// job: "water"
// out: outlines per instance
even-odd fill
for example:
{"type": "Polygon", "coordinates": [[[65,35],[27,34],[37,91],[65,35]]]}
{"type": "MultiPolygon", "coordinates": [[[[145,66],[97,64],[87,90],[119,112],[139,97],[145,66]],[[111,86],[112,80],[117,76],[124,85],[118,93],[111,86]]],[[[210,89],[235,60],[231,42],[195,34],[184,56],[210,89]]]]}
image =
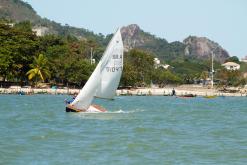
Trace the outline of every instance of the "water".
{"type": "Polygon", "coordinates": [[[247,160],[247,97],[231,97],[211,99],[199,98],[184,99],[175,97],[147,96],[117,97],[115,101],[99,100],[94,101],[111,111],[109,113],[101,114],[65,113],[63,100],[69,96],[38,95],[28,96],[6,95],[0,95],[0,164],[36,165],[87,164],[148,164],[246,164],[247,160]]]}

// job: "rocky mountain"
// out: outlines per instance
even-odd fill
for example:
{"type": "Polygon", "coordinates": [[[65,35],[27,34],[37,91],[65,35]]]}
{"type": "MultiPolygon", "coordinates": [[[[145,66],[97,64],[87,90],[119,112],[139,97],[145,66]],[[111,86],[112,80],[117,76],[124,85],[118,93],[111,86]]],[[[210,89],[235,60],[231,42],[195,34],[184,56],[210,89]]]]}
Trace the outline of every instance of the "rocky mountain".
{"type": "Polygon", "coordinates": [[[148,45],[151,44],[157,40],[159,40],[163,45],[167,45],[169,43],[164,39],[159,39],[155,37],[155,36],[143,31],[139,26],[135,24],[132,24],[125,27],[122,27],[121,32],[123,40],[125,46],[125,50],[127,51],[131,49],[136,48],[144,47],[144,45],[148,45]]]}
{"type": "Polygon", "coordinates": [[[191,36],[187,37],[183,42],[176,41],[176,42],[169,43],[164,39],[162,39],[143,31],[138,25],[132,24],[121,29],[123,40],[125,46],[125,50],[129,50],[135,48],[141,48],[154,53],[163,60],[170,61],[175,59],[180,58],[190,57],[200,59],[211,59],[211,52],[213,52],[215,57],[214,59],[219,62],[223,62],[230,57],[228,52],[224,49],[217,43],[210,40],[205,37],[201,37],[191,36]]]}
{"type": "Polygon", "coordinates": [[[0,3],[0,18],[1,18],[18,21],[22,21],[29,20],[32,22],[38,22],[41,18],[41,17],[37,15],[35,11],[33,10],[32,6],[27,3],[24,2],[19,0],[1,0],[0,3]]]}
{"type": "Polygon", "coordinates": [[[184,39],[183,43],[186,45],[185,50],[185,55],[188,56],[196,56],[199,58],[203,59],[207,59],[211,58],[212,54],[213,53],[215,57],[214,58],[215,60],[220,62],[223,63],[226,59],[230,57],[228,52],[224,49],[217,43],[210,40],[205,37],[202,37],[190,36],[185,39],[184,39]]]}
{"type": "Polygon", "coordinates": [[[138,48],[143,49],[150,52],[159,57],[159,58],[163,60],[170,61],[182,56],[183,56],[184,52],[185,45],[183,43],[176,41],[177,42],[168,43],[167,40],[157,37],[149,33],[142,30],[139,26],[135,24],[132,24],[122,28],[121,31],[125,49],[127,51],[134,48],[138,48]]]}
{"type": "MultiPolygon", "coordinates": [[[[218,44],[204,37],[199,37],[191,36],[187,38],[182,42],[177,41],[169,43],[167,40],[163,39],[144,31],[136,24],[133,24],[122,28],[121,31],[125,49],[126,52],[131,49],[136,48],[142,49],[150,52],[161,59],[167,62],[178,61],[182,61],[186,58],[209,59],[211,55],[211,51],[213,51],[215,55],[215,59],[220,62],[224,62],[229,55],[225,49],[224,49],[218,44]]],[[[33,24],[33,28],[39,35],[52,34],[63,35],[61,36],[71,35],[76,37],[80,39],[92,39],[105,46],[111,38],[111,35],[104,36],[100,34],[98,35],[88,30],[81,28],[72,27],[68,25],[63,26],[60,24],[49,20],[45,18],[41,18],[29,4],[20,0],[0,0],[0,18],[9,19],[15,22],[25,21],[28,20],[33,24]]]]}

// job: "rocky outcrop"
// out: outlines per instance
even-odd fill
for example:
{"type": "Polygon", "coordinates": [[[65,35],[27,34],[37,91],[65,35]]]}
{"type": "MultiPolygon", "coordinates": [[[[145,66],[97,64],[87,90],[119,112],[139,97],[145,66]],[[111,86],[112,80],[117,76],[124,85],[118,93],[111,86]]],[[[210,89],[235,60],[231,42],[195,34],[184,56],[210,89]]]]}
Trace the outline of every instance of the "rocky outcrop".
{"type": "Polygon", "coordinates": [[[0,18],[8,19],[13,20],[17,22],[24,21],[28,20],[32,22],[35,22],[41,19],[42,18],[38,15],[36,13],[31,6],[27,3],[20,0],[1,0],[0,3],[0,18]]]}
{"type": "Polygon", "coordinates": [[[140,30],[139,26],[135,24],[134,24],[124,27],[121,28],[121,32],[124,45],[125,51],[127,51],[134,48],[134,47],[142,45],[144,42],[141,40],[140,40],[139,36],[140,30]]]}
{"type": "Polygon", "coordinates": [[[214,42],[210,40],[205,37],[202,37],[190,36],[183,41],[183,42],[185,45],[185,55],[190,56],[194,56],[201,59],[210,59],[213,52],[214,56],[214,59],[219,62],[223,63],[226,59],[230,57],[228,52],[224,49],[217,43],[214,42]]]}
{"type": "Polygon", "coordinates": [[[167,44],[167,41],[164,39],[160,39],[149,33],[143,31],[139,26],[135,24],[132,24],[121,28],[121,32],[124,45],[125,51],[127,51],[134,48],[144,48],[144,49],[150,46],[151,45],[155,45],[155,44],[159,39],[162,43],[163,44],[167,44]]]}

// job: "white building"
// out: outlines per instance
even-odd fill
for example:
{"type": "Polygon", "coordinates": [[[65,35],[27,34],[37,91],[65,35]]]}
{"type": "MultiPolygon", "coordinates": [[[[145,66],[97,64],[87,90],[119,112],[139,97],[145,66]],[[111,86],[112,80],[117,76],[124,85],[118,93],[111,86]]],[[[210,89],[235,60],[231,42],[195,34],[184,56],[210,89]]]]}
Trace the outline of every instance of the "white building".
{"type": "Polygon", "coordinates": [[[167,64],[164,65],[161,65],[159,66],[165,68],[163,69],[167,69],[171,66],[167,64]]]}
{"type": "Polygon", "coordinates": [[[36,35],[39,36],[43,36],[47,33],[49,32],[49,28],[40,26],[39,27],[35,27],[31,30],[34,32],[36,32],[36,35]]]}
{"type": "Polygon", "coordinates": [[[154,66],[156,70],[160,65],[160,60],[158,58],[154,58],[154,66]]]}
{"type": "Polygon", "coordinates": [[[221,65],[223,66],[228,70],[239,70],[240,69],[240,65],[236,63],[232,62],[227,62],[221,65]]]}
{"type": "Polygon", "coordinates": [[[167,68],[171,66],[167,64],[164,64],[166,65],[161,64],[159,59],[158,58],[154,58],[154,65],[156,70],[157,68],[161,67],[165,69],[169,69],[167,68]]]}
{"type": "Polygon", "coordinates": [[[154,58],[154,64],[159,65],[160,64],[160,60],[158,58],[154,58]]]}

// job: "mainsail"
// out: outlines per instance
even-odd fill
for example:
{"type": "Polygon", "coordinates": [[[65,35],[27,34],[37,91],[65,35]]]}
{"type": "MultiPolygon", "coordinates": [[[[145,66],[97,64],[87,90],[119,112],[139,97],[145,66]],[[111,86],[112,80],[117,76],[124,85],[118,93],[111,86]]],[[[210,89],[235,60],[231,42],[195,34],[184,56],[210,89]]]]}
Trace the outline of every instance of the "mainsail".
{"type": "Polygon", "coordinates": [[[120,29],[118,29],[118,30],[114,35],[107,47],[102,57],[91,76],[90,77],[78,95],[75,99],[71,104],[74,107],[78,109],[87,110],[91,104],[93,100],[94,97],[98,97],[103,98],[112,99],[114,96],[119,83],[122,72],[123,66],[123,43],[122,41],[120,29]]]}
{"type": "Polygon", "coordinates": [[[118,31],[112,39],[111,42],[107,48],[104,54],[108,54],[109,59],[107,59],[107,63],[103,64],[101,67],[102,70],[101,75],[101,79],[100,84],[97,90],[97,92],[95,96],[100,98],[113,99],[114,96],[120,80],[123,68],[123,44],[121,34],[119,29],[118,31]]]}

